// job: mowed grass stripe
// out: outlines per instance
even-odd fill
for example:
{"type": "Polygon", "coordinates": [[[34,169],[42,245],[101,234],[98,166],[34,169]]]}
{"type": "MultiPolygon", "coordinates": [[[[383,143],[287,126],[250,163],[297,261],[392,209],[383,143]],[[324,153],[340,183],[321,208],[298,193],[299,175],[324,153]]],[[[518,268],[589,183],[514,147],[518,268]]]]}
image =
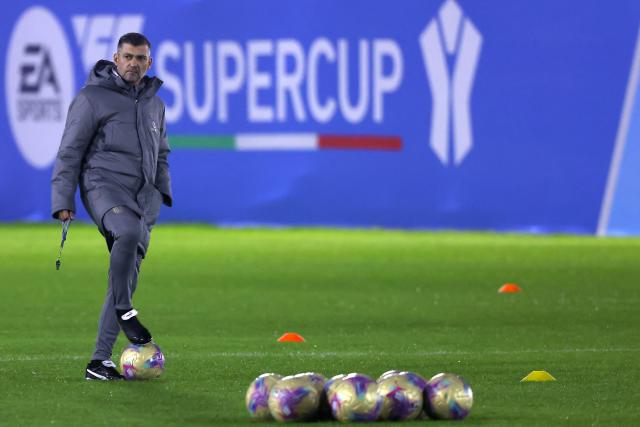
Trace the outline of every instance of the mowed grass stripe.
{"type": "MultiPolygon", "coordinates": [[[[564,353],[614,353],[624,352],[635,353],[640,352],[640,348],[605,348],[601,349],[591,348],[584,349],[531,349],[509,350],[491,350],[474,352],[464,351],[423,351],[407,353],[404,355],[409,358],[414,357],[470,355],[480,356],[485,355],[545,354],[564,353]]],[[[278,352],[278,356],[295,358],[299,357],[320,358],[334,357],[347,358],[355,358],[368,357],[374,354],[378,356],[399,356],[395,353],[383,352],[350,352],[346,351],[314,352],[298,351],[294,352],[278,352]]],[[[274,356],[274,352],[199,352],[195,353],[165,353],[172,359],[224,358],[237,358],[241,357],[252,358],[266,358],[274,356]]],[[[0,356],[0,363],[56,361],[67,360],[83,360],[87,355],[60,355],[42,354],[40,355],[6,355],[0,356]]]]}

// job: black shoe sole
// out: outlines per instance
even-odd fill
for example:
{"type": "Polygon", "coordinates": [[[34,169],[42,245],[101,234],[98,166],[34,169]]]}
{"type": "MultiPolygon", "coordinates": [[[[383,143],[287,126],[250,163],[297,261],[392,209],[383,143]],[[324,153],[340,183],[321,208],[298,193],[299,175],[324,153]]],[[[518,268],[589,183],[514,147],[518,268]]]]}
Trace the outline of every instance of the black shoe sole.
{"type": "Polygon", "coordinates": [[[125,335],[131,344],[140,345],[145,345],[151,342],[152,342],[152,337],[150,334],[147,336],[142,337],[136,336],[129,336],[123,328],[123,331],[125,335]]]}
{"type": "Polygon", "coordinates": [[[85,380],[94,381],[111,381],[124,380],[124,377],[110,377],[101,375],[94,372],[88,369],[86,369],[85,376],[85,380]]]}

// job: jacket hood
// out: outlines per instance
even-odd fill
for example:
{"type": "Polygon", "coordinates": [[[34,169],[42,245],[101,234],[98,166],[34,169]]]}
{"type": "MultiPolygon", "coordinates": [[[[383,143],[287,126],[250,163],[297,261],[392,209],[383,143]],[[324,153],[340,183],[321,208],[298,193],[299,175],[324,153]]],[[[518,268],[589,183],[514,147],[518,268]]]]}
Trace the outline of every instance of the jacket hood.
{"type": "MultiPolygon", "coordinates": [[[[90,72],[86,84],[88,86],[99,86],[123,93],[130,93],[133,87],[132,85],[128,83],[117,73],[117,69],[115,63],[107,60],[99,60],[90,72]]],[[[152,96],[156,94],[163,82],[159,78],[155,77],[144,76],[140,84],[143,85],[142,96],[152,96]]]]}

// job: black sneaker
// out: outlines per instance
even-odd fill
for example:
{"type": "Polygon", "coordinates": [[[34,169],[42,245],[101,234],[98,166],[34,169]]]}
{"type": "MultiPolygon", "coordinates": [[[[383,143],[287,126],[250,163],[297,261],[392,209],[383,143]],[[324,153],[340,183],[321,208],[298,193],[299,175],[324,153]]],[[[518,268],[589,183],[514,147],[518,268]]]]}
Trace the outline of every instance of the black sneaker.
{"type": "Polygon", "coordinates": [[[124,376],[121,375],[116,368],[114,363],[110,360],[106,360],[102,361],[98,360],[91,360],[87,366],[85,372],[85,380],[101,380],[105,381],[112,380],[123,380],[124,376]]]}
{"type": "Polygon", "coordinates": [[[152,339],[150,332],[140,323],[137,317],[138,312],[134,309],[129,310],[116,310],[118,323],[130,342],[137,345],[143,345],[149,343],[152,339]]]}

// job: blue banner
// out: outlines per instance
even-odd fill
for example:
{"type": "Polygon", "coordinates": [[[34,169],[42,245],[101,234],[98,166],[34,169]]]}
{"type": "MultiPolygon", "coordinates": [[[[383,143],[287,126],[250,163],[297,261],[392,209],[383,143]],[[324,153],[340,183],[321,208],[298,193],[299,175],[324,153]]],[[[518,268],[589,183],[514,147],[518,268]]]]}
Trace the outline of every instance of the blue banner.
{"type": "MultiPolygon", "coordinates": [[[[175,207],[161,211],[163,221],[202,221],[225,225],[312,225],[595,233],[602,224],[601,213],[606,192],[638,35],[640,3],[633,0],[616,1],[410,0],[306,0],[255,0],[150,2],[61,2],[51,1],[6,3],[0,21],[0,69],[3,74],[0,139],[0,221],[50,220],[50,177],[68,106],[97,60],[112,58],[118,38],[128,31],[142,32],[151,40],[153,64],[149,72],[165,81],[158,95],[164,100],[172,152],[170,158],[175,207]]],[[[614,212],[616,232],[638,232],[640,219],[614,212]]]]}

